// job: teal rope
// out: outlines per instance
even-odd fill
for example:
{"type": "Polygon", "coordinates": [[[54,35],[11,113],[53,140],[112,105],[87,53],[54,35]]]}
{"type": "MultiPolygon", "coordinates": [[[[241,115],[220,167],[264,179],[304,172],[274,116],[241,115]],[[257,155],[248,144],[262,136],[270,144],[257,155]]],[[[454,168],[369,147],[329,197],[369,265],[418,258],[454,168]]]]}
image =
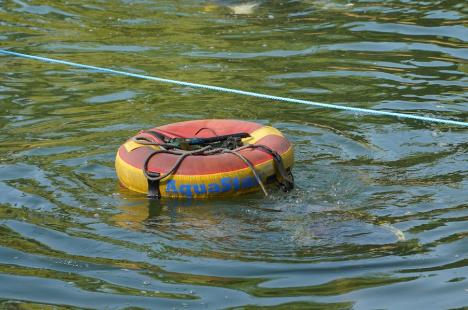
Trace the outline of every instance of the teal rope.
{"type": "Polygon", "coordinates": [[[46,62],[60,64],[75,67],[94,70],[101,72],[121,75],[143,79],[156,81],[164,83],[169,83],[184,86],[242,95],[284,102],[305,104],[324,108],[335,109],[359,113],[389,116],[400,118],[411,119],[429,122],[468,127],[468,122],[459,121],[435,118],[409,114],[353,107],[322,103],[305,100],[270,95],[252,92],[229,88],[215,86],[188,82],[162,78],[144,75],[122,71],[88,65],[50,58],[31,55],[0,49],[0,54],[2,54],[19,57],[46,62]]]}

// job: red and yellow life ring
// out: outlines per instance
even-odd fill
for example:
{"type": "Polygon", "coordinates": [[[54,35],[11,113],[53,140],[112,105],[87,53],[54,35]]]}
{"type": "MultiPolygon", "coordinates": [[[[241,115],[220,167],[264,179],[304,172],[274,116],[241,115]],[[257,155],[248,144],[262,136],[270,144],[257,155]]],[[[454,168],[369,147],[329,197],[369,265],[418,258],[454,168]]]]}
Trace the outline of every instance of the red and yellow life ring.
{"type": "Polygon", "coordinates": [[[122,185],[131,190],[142,193],[148,193],[149,189],[148,174],[163,175],[176,166],[175,170],[168,176],[158,181],[157,186],[161,197],[196,198],[205,198],[233,196],[260,190],[260,182],[268,183],[278,175],[278,160],[282,162],[283,168],[290,173],[293,163],[293,147],[280,131],[272,127],[247,121],[210,119],[189,121],[170,124],[154,128],[148,131],[142,131],[122,145],[118,150],[115,163],[117,175],[122,185]],[[229,151],[210,154],[197,153],[192,156],[187,156],[177,165],[180,155],[164,151],[168,141],[186,141],[209,139],[237,134],[239,133],[247,134],[238,140],[245,147],[238,148],[238,154],[229,151]],[[249,161],[255,169],[257,176],[241,157],[249,161]],[[277,155],[276,161],[271,152],[264,152],[268,149],[277,155]]]}

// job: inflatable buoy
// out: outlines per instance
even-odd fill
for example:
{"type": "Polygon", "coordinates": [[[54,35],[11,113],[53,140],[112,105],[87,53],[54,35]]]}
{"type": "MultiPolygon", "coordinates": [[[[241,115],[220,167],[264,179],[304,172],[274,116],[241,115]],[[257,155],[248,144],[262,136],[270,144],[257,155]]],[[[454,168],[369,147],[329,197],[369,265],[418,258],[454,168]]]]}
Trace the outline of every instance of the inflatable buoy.
{"type": "Polygon", "coordinates": [[[262,190],[267,194],[264,184],[277,183],[285,192],[293,188],[291,169],[293,164],[293,147],[280,131],[272,127],[250,122],[234,120],[219,120],[214,119],[181,122],[162,126],[140,132],[122,145],[118,150],[115,163],[117,174],[121,184],[128,189],[142,193],[147,193],[149,197],[207,198],[232,196],[262,190]]]}

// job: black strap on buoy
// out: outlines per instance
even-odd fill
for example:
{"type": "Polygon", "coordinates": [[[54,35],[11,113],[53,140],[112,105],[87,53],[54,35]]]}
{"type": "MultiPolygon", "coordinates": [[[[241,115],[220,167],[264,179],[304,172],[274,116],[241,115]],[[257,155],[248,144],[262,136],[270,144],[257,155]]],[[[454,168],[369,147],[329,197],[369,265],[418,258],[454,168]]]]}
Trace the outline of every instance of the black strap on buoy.
{"type": "Polygon", "coordinates": [[[158,139],[164,143],[166,143],[170,141],[170,138],[163,134],[159,132],[150,130],[145,131],[143,132],[149,134],[158,139]]]}
{"type": "Polygon", "coordinates": [[[147,196],[148,198],[153,199],[160,199],[161,197],[160,189],[159,188],[161,177],[160,173],[156,172],[152,172],[148,170],[148,165],[151,158],[155,153],[158,153],[158,151],[154,151],[150,156],[148,156],[144,163],[143,168],[143,172],[147,180],[148,189],[147,196]]]}
{"type": "Polygon", "coordinates": [[[161,175],[158,173],[150,172],[147,174],[151,177],[149,178],[147,177],[148,188],[147,197],[151,199],[160,199],[161,197],[160,188],[159,190],[160,180],[157,178],[161,175]]]}
{"type": "Polygon", "coordinates": [[[196,137],[192,138],[188,138],[187,141],[189,145],[202,145],[216,143],[223,142],[227,140],[234,139],[241,139],[251,137],[249,133],[240,132],[242,133],[239,133],[224,135],[206,138],[200,138],[196,137]]]}
{"type": "MultiPolygon", "coordinates": [[[[188,138],[171,138],[159,132],[152,130],[148,130],[143,132],[154,137],[160,141],[162,146],[169,149],[194,150],[205,146],[210,145],[214,148],[218,147],[222,147],[232,149],[242,146],[241,140],[245,138],[251,137],[250,134],[243,132],[225,135],[211,137],[205,138],[196,137],[188,138]]],[[[146,140],[145,138],[139,137],[136,139],[142,139],[146,140]]]]}
{"type": "Polygon", "coordinates": [[[283,160],[280,154],[274,150],[264,145],[251,145],[252,148],[257,148],[262,150],[271,155],[273,159],[277,173],[276,178],[278,183],[280,187],[284,192],[288,192],[294,188],[294,180],[291,171],[287,171],[284,166],[283,160]]]}

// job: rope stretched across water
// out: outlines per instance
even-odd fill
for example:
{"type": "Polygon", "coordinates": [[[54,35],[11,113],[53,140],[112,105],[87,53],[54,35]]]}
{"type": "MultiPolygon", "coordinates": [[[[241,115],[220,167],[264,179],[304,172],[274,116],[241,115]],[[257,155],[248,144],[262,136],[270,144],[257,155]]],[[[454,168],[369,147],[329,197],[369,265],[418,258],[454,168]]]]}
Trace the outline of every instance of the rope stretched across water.
{"type": "Polygon", "coordinates": [[[31,55],[0,49],[0,54],[8,55],[45,62],[67,65],[68,66],[93,70],[105,73],[109,73],[137,78],[189,87],[242,95],[290,103],[297,103],[331,109],[335,109],[364,114],[378,115],[417,120],[428,122],[459,126],[468,127],[468,122],[436,118],[410,114],[377,110],[338,105],[316,102],[305,100],[271,95],[235,89],[196,83],[187,82],[176,80],[150,76],[123,71],[100,67],[45,57],[31,55]]]}

